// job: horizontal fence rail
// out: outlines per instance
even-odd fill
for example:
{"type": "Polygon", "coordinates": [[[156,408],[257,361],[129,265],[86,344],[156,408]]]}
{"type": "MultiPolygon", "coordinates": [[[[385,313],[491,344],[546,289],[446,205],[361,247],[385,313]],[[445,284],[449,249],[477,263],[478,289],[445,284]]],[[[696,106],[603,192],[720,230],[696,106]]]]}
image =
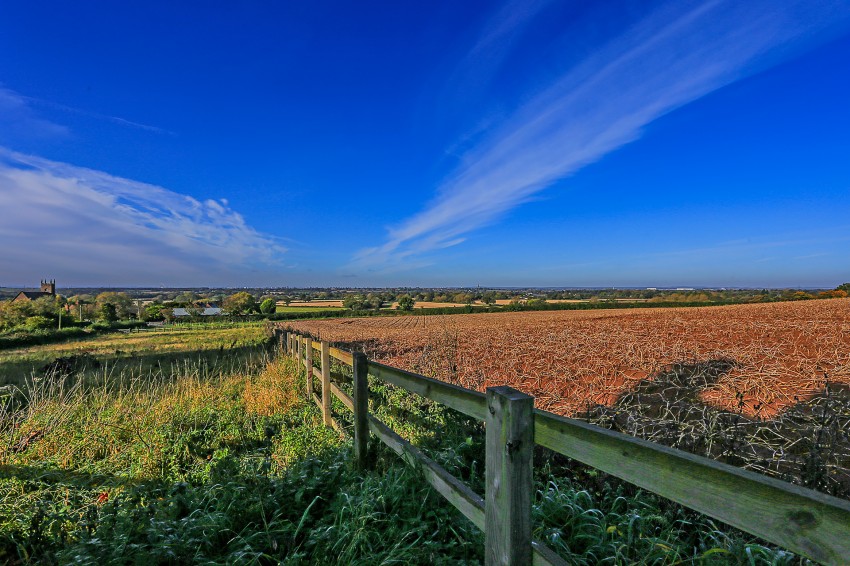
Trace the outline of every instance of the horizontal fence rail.
{"type": "Polygon", "coordinates": [[[358,459],[365,461],[365,431],[370,431],[407,463],[418,468],[432,487],[486,534],[485,564],[566,564],[547,546],[530,538],[530,480],[523,457],[531,467],[531,448],[536,444],[576,460],[823,564],[845,564],[850,556],[850,502],[720,462],[537,409],[527,418],[515,415],[507,407],[528,396],[506,387],[488,388],[488,395],[366,359],[362,354],[349,352],[312,339],[283,332],[280,339],[285,352],[296,357],[309,379],[308,394],[322,410],[326,423],[343,430],[330,414],[330,402],[324,402],[326,391],[355,413],[355,440],[358,459]],[[481,497],[368,412],[366,375],[445,405],[487,424],[487,493],[481,497]],[[354,369],[355,399],[343,391],[330,378],[330,358],[354,369]],[[533,438],[517,455],[518,438],[530,432],[533,438]],[[313,368],[313,348],[323,351],[320,368],[313,368]],[[322,382],[322,398],[313,391],[313,376],[322,382]],[[514,540],[519,548],[502,546],[505,540],[514,540]],[[507,409],[506,421],[492,420],[507,409]],[[513,454],[505,461],[505,450],[513,454]],[[520,465],[513,471],[503,467],[520,465]],[[509,479],[506,486],[499,474],[509,479]]]}
{"type": "Polygon", "coordinates": [[[820,562],[839,564],[850,560],[850,503],[825,494],[713,460],[540,410],[535,410],[535,443],[572,458],[743,530],[820,562]]]}
{"type": "Polygon", "coordinates": [[[487,413],[486,395],[451,384],[372,361],[368,361],[368,367],[369,373],[380,380],[445,405],[466,415],[484,421],[487,413]]]}

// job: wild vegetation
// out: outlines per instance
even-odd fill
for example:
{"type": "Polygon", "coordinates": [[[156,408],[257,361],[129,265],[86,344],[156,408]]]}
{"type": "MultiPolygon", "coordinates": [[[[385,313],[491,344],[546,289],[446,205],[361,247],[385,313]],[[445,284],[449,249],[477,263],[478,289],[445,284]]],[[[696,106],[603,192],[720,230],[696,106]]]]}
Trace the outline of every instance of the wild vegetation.
{"type": "MultiPolygon", "coordinates": [[[[482,560],[483,536],[427,486],[415,469],[405,466],[394,454],[374,445],[375,470],[363,474],[352,469],[346,436],[322,425],[318,409],[303,397],[304,383],[291,360],[277,356],[255,326],[226,329],[243,333],[234,345],[204,349],[215,328],[195,329],[182,337],[140,333],[104,337],[90,353],[91,361],[105,365],[116,348],[136,356],[183,356],[136,372],[132,363],[107,373],[55,364],[4,393],[0,413],[0,561],[12,564],[94,563],[327,563],[476,564],[482,560]],[[211,360],[206,353],[224,352],[211,360]]],[[[535,534],[575,564],[620,563],[719,563],[796,564],[800,559],[668,502],[541,450],[536,459],[535,534]]],[[[482,427],[453,412],[389,386],[372,383],[373,412],[478,491],[483,483],[482,427]]],[[[68,352],[52,344],[49,355],[65,359],[68,352]]],[[[345,427],[345,409],[336,404],[334,411],[345,427]]]]}
{"type": "Polygon", "coordinates": [[[41,345],[29,345],[0,349],[0,386],[14,386],[21,388],[29,381],[45,379],[54,368],[63,369],[64,373],[73,373],[75,380],[90,385],[105,383],[120,375],[124,379],[144,379],[173,372],[175,366],[188,363],[202,365],[207,373],[218,371],[228,371],[246,357],[250,357],[268,338],[263,322],[237,324],[195,324],[154,329],[73,336],[66,341],[41,345]]]}

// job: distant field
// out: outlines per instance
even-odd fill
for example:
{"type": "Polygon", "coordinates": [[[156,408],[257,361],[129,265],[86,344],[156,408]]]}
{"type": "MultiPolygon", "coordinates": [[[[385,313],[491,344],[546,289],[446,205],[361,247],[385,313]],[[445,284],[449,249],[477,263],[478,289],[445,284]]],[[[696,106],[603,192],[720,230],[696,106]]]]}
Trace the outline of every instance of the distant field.
{"type": "MultiPolygon", "coordinates": [[[[343,300],[315,300],[313,301],[291,301],[288,306],[282,301],[277,302],[278,307],[295,308],[299,308],[303,307],[312,309],[319,308],[327,309],[338,308],[343,308],[343,300]]],[[[294,311],[284,311],[287,312],[296,312],[294,311]]]]}
{"type": "Polygon", "coordinates": [[[162,329],[101,334],[60,343],[0,350],[0,386],[21,383],[27,378],[44,374],[44,367],[58,358],[91,357],[97,362],[97,368],[90,368],[91,372],[116,371],[131,367],[136,374],[148,373],[162,364],[183,359],[188,355],[197,357],[229,353],[234,358],[237,352],[259,346],[266,340],[267,332],[264,322],[257,323],[227,324],[220,325],[208,324],[166,326],[162,329]]]}
{"type": "Polygon", "coordinates": [[[482,390],[487,386],[510,384],[538,397],[536,405],[568,415],[575,415],[592,403],[610,405],[642,380],[654,378],[676,364],[695,365],[722,361],[730,367],[698,392],[701,400],[715,406],[768,417],[822,390],[827,377],[831,382],[850,384],[850,299],[826,300],[700,308],[637,309],[603,311],[554,311],[290,322],[286,325],[338,342],[365,343],[369,354],[380,361],[482,390]]]}
{"type": "Polygon", "coordinates": [[[281,313],[303,313],[325,311],[346,310],[341,306],[291,306],[276,306],[276,312],[281,313]]]}
{"type": "MultiPolygon", "coordinates": [[[[435,308],[463,307],[467,305],[464,303],[442,302],[424,301],[416,301],[414,305],[414,309],[435,308]]],[[[389,309],[393,310],[398,307],[398,302],[394,302],[390,305],[389,309]]]]}

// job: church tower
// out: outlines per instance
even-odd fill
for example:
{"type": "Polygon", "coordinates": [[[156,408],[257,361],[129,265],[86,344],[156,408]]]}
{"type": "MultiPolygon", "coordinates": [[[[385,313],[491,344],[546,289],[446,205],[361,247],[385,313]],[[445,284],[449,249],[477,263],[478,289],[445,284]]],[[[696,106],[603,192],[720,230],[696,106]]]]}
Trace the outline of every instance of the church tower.
{"type": "Polygon", "coordinates": [[[40,287],[40,292],[47,293],[51,295],[55,295],[55,280],[48,281],[42,279],[40,287]]]}

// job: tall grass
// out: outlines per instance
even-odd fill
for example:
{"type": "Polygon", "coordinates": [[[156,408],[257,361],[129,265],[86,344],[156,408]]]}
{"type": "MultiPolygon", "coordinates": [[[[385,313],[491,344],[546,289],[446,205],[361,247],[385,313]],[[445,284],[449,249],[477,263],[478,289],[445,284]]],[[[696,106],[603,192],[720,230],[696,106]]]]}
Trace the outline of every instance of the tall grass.
{"type": "Polygon", "coordinates": [[[266,347],[270,334],[263,324],[222,325],[189,325],[130,334],[116,333],[105,335],[94,335],[61,343],[0,350],[0,387],[7,385],[28,387],[24,382],[56,378],[51,373],[55,369],[74,374],[75,378],[88,384],[101,383],[108,375],[128,380],[160,374],[179,375],[172,366],[189,363],[205,363],[209,366],[221,366],[227,371],[266,347]],[[62,368],[51,367],[58,360],[65,362],[62,368]]]}
{"type": "MultiPolygon", "coordinates": [[[[428,486],[418,472],[373,440],[374,469],[361,474],[351,466],[350,442],[344,435],[323,426],[318,408],[303,395],[305,385],[293,361],[262,350],[253,357],[210,372],[208,363],[190,357],[151,375],[109,373],[94,385],[71,375],[56,379],[26,382],[22,399],[7,397],[0,410],[0,562],[15,564],[189,564],[479,564],[483,557],[483,535],[428,486]]],[[[542,452],[536,455],[538,473],[534,513],[535,533],[573,564],[686,563],[791,564],[800,560],[654,496],[542,452]]],[[[372,383],[372,411],[481,494],[483,487],[483,430],[480,423],[390,386],[372,383]]],[[[345,422],[345,409],[335,403],[338,418],[345,422]]]]}

